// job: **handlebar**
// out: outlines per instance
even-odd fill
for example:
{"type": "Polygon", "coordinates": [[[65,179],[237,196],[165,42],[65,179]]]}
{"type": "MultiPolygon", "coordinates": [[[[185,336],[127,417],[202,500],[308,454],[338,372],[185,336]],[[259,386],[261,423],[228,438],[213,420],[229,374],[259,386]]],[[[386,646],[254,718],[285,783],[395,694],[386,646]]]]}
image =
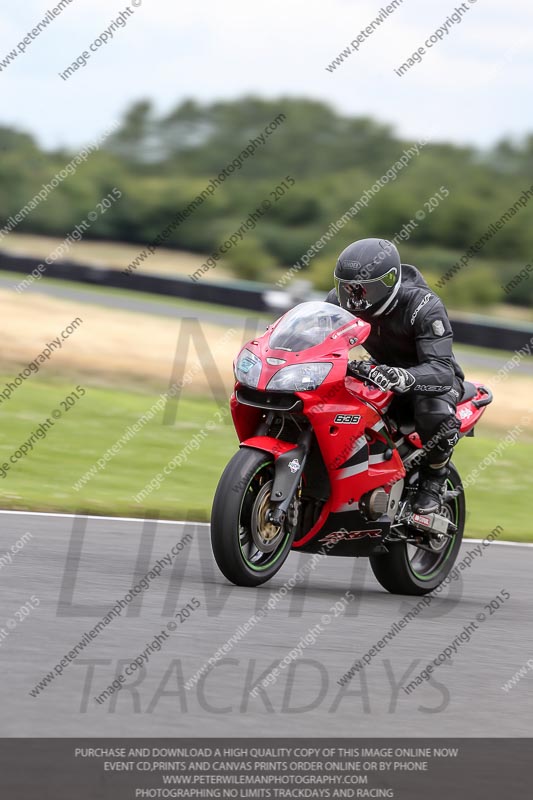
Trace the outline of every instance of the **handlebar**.
{"type": "Polygon", "coordinates": [[[370,384],[383,391],[379,385],[371,378],[371,369],[374,365],[373,362],[367,361],[357,361],[357,369],[349,366],[355,362],[349,362],[348,366],[347,375],[359,379],[366,384],[370,384]]]}

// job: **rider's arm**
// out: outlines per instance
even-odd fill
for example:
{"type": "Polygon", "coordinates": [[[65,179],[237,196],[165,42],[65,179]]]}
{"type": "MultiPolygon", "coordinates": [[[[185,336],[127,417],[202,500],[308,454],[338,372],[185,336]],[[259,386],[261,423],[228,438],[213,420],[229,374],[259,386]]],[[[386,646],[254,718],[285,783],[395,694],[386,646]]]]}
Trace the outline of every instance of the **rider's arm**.
{"type": "Polygon", "coordinates": [[[436,295],[425,307],[420,310],[412,324],[414,331],[419,364],[408,369],[415,379],[411,391],[429,396],[444,393],[452,388],[454,379],[453,342],[453,332],[444,305],[436,295]]]}

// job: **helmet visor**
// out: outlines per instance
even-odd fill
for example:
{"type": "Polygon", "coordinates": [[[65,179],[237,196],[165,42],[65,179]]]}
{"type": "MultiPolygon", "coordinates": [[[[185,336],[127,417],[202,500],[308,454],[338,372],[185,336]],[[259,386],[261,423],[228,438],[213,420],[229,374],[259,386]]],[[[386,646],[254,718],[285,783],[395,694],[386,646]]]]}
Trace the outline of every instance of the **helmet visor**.
{"type": "Polygon", "coordinates": [[[390,291],[395,285],[398,279],[398,271],[395,266],[383,275],[378,278],[356,280],[358,279],[346,280],[335,277],[334,275],[335,287],[338,299],[342,307],[347,308],[356,308],[365,309],[382,301],[389,295],[390,291]]]}

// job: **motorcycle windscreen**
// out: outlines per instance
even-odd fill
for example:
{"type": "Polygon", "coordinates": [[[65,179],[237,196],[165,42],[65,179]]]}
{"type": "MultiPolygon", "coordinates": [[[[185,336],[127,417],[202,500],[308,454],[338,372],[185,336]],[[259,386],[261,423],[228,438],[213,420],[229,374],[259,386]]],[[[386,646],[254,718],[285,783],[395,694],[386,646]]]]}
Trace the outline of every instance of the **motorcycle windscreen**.
{"type": "Polygon", "coordinates": [[[338,306],[323,301],[310,301],[297,306],[285,314],[272,333],[269,342],[271,348],[293,352],[298,352],[309,349],[323,343],[327,337],[346,324],[354,321],[354,316],[349,312],[338,306]]]}

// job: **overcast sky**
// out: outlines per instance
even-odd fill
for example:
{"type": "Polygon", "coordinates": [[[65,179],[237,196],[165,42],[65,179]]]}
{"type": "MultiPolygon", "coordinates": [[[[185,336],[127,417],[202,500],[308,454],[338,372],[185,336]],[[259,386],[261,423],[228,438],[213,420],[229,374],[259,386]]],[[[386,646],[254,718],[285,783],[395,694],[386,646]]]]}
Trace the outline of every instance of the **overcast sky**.
{"type": "MultiPolygon", "coordinates": [[[[163,113],[188,96],[205,101],[254,93],[271,98],[285,94],[328,100],[338,109],[353,115],[369,115],[393,124],[401,134],[418,139],[422,136],[488,145],[504,135],[519,136],[533,130],[532,96],[533,4],[527,0],[466,0],[462,22],[449,27],[447,35],[401,78],[393,72],[438,29],[461,3],[450,0],[405,0],[334,73],[325,68],[371,21],[388,2],[344,0],[271,0],[267,3],[247,0],[196,0],[187,3],[170,0],[130,0],[131,15],[107,45],[92,53],[87,65],[65,82],[59,76],[127,6],[120,0],[74,0],[21,54],[0,72],[1,103],[0,124],[13,125],[32,132],[45,146],[76,145],[92,140],[118,118],[131,101],[144,97],[151,98],[163,113]]],[[[52,0],[3,3],[0,12],[0,63],[55,4],[52,0]]]]}

